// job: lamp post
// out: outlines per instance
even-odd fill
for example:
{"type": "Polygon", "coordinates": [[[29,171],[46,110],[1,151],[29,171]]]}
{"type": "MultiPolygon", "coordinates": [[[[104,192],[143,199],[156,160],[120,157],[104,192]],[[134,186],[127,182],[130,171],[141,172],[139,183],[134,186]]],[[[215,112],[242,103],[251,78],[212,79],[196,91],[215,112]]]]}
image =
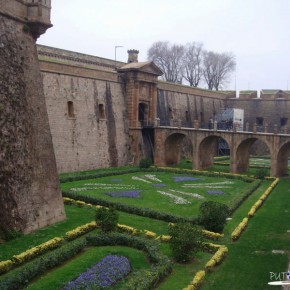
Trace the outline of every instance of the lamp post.
{"type": "Polygon", "coordinates": [[[120,48],[124,46],[115,46],[115,67],[117,67],[116,60],[116,54],[117,48],[120,48]]]}

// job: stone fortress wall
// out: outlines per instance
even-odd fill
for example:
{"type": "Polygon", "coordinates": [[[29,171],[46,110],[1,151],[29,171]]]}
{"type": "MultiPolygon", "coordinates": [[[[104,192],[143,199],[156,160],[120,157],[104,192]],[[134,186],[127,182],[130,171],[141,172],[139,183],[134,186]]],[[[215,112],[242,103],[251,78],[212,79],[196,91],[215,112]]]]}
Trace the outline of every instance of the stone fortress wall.
{"type": "Polygon", "coordinates": [[[50,21],[50,0],[35,1],[5,0],[0,0],[0,125],[0,237],[3,230],[15,230],[27,233],[65,219],[65,213],[61,194],[47,112],[35,41],[38,36],[51,26],[50,21]]]}
{"type": "Polygon", "coordinates": [[[257,92],[249,91],[240,92],[240,97],[236,99],[236,92],[232,91],[217,92],[161,81],[156,82],[157,94],[156,102],[152,98],[150,84],[138,80],[138,70],[143,63],[131,67],[132,71],[130,77],[125,77],[121,72],[123,67],[127,67],[125,63],[39,45],[38,52],[43,79],[45,95],[57,164],[59,172],[86,170],[100,167],[121,166],[140,160],[146,152],[146,147],[142,129],[138,121],[138,112],[131,113],[137,108],[130,104],[135,99],[139,102],[157,103],[146,110],[157,110],[150,115],[160,119],[160,125],[166,125],[177,126],[178,122],[183,126],[193,127],[196,119],[202,127],[207,127],[209,118],[217,115],[227,108],[237,108],[245,110],[245,121],[251,124],[256,123],[261,127],[268,123],[270,127],[276,124],[281,128],[287,126],[290,115],[290,96],[288,92],[276,91],[261,91],[261,97],[257,99],[257,92]]]}

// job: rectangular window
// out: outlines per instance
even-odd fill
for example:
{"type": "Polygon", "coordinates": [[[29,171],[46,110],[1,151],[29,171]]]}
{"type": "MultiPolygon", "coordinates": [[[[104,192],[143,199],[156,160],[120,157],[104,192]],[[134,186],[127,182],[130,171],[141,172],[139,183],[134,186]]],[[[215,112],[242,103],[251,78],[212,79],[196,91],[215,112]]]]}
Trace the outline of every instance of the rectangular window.
{"type": "Polygon", "coordinates": [[[259,126],[263,126],[263,120],[264,122],[263,117],[256,117],[256,124],[259,126]]]}
{"type": "Polygon", "coordinates": [[[288,119],[284,117],[283,117],[281,118],[280,119],[280,126],[286,126],[287,124],[288,119]]]}

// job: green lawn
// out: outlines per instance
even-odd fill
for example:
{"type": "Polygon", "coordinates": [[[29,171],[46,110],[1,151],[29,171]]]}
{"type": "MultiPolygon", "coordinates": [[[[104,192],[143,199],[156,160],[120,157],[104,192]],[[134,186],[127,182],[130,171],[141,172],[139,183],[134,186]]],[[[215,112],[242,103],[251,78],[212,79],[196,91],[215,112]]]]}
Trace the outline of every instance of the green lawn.
{"type": "Polygon", "coordinates": [[[85,180],[70,182],[61,185],[62,190],[75,192],[79,194],[88,195],[115,202],[119,202],[144,208],[148,208],[159,211],[187,217],[196,216],[201,203],[207,200],[217,201],[229,205],[241,195],[242,191],[247,189],[251,184],[237,179],[231,179],[216,177],[211,177],[186,174],[177,174],[166,172],[159,172],[149,173],[159,180],[155,181],[148,178],[148,173],[136,172],[137,173],[126,174],[117,176],[112,176],[89,180],[85,180]],[[136,198],[124,197],[111,197],[105,193],[120,192],[123,191],[140,191],[140,197],[136,198]],[[172,196],[163,195],[162,193],[169,194],[183,199],[189,204],[176,204],[172,196]],[[192,177],[198,180],[191,180],[175,182],[174,180],[179,177],[192,177]],[[208,194],[209,190],[223,191],[223,194],[208,194]],[[164,187],[155,187],[159,185],[164,185],[164,187]]]}
{"type": "MultiPolygon", "coordinates": [[[[117,246],[108,246],[106,247],[95,247],[87,248],[85,251],[78,255],[63,266],[51,271],[45,275],[35,281],[31,283],[27,289],[34,290],[51,290],[60,289],[67,283],[77,278],[80,275],[77,273],[82,273],[95,264],[100,260],[109,254],[127,257],[130,261],[132,269],[132,271],[149,268],[150,264],[147,260],[146,255],[141,251],[132,248],[117,246]]],[[[117,286],[121,286],[126,282],[124,281],[117,286]]],[[[114,286],[114,289],[118,289],[119,287],[114,286]]]]}
{"type": "Polygon", "coordinates": [[[206,276],[206,281],[201,289],[206,290],[218,289],[217,290],[231,289],[236,290],[261,290],[272,289],[274,287],[266,284],[270,281],[270,272],[278,273],[288,271],[290,248],[290,233],[286,231],[290,229],[288,221],[290,217],[290,210],[288,202],[290,183],[289,179],[282,179],[278,185],[271,194],[264,205],[250,221],[246,230],[237,242],[228,242],[229,253],[227,259],[212,273],[206,276]],[[285,254],[274,254],[271,250],[284,250],[285,254]]]}
{"type": "MultiPolygon", "coordinates": [[[[290,216],[290,210],[287,202],[290,191],[290,180],[284,177],[272,192],[265,203],[249,221],[248,226],[238,241],[232,242],[230,237],[231,233],[247,214],[251,207],[260,197],[272,181],[264,181],[258,189],[238,208],[227,223],[224,232],[224,237],[216,243],[227,245],[229,251],[228,256],[222,264],[215,268],[212,273],[207,273],[202,289],[209,290],[215,289],[219,290],[255,290],[274,289],[266,284],[270,281],[270,272],[283,272],[287,270],[288,258],[290,251],[290,228],[287,222],[290,216]],[[272,254],[274,249],[285,250],[285,254],[272,254]]],[[[136,172],[137,173],[103,177],[96,179],[65,183],[61,185],[63,190],[78,189],[77,193],[90,194],[103,199],[130,204],[135,206],[151,208],[160,211],[186,216],[197,216],[199,204],[206,200],[214,200],[229,204],[251,184],[240,180],[223,178],[161,172],[148,173],[136,172]],[[139,198],[116,198],[108,196],[106,192],[124,191],[141,190],[139,198]],[[170,193],[181,197],[190,202],[190,204],[175,204],[172,198],[159,194],[158,190],[170,193]],[[193,176],[201,179],[188,181],[174,182],[174,177],[193,176]],[[146,174],[154,174],[160,181],[145,182],[139,179],[132,179],[133,176],[150,181],[146,174]],[[222,190],[224,194],[210,195],[206,190],[222,190]],[[197,194],[205,198],[199,199],[183,193],[197,194]],[[155,187],[151,184],[165,184],[165,187],[155,187]],[[86,189],[92,185],[95,189],[86,189]],[[184,185],[189,183],[190,187],[184,185]]],[[[90,248],[67,263],[30,284],[29,289],[58,289],[109,253],[121,254],[129,257],[134,269],[150,267],[143,252],[124,247],[97,247],[90,248]]],[[[67,220],[33,233],[5,243],[0,245],[0,261],[4,260],[57,236],[64,236],[65,232],[73,229],[78,226],[94,220],[94,210],[71,205],[65,206],[67,220]]],[[[184,265],[175,263],[172,274],[162,281],[155,289],[161,289],[178,290],[187,286],[198,270],[202,270],[212,254],[199,252],[193,262],[184,265]]],[[[168,223],[119,211],[119,223],[143,230],[149,230],[161,234],[167,234],[168,223]]],[[[171,253],[168,244],[160,244],[162,252],[170,257],[171,253]]],[[[215,165],[212,171],[218,171],[219,166],[215,165]]]]}

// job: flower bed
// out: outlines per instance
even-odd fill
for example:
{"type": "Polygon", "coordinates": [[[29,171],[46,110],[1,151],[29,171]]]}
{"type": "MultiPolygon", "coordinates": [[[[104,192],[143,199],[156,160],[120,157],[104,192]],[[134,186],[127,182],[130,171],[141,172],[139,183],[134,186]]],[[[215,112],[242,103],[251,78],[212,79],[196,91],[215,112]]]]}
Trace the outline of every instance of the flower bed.
{"type": "Polygon", "coordinates": [[[128,191],[114,192],[109,192],[105,193],[105,194],[115,198],[125,197],[134,198],[138,198],[140,197],[139,193],[143,191],[141,190],[136,190],[132,191],[128,191]]]}
{"type": "Polygon", "coordinates": [[[208,190],[207,193],[210,194],[223,194],[225,193],[221,190],[208,190]]]}
{"type": "Polygon", "coordinates": [[[233,232],[232,231],[231,237],[233,241],[237,240],[240,236],[243,231],[246,227],[248,222],[248,218],[244,218],[241,223],[237,226],[233,232]]]}
{"type": "Polygon", "coordinates": [[[161,191],[156,191],[162,195],[167,196],[171,198],[175,204],[190,204],[190,202],[183,198],[170,193],[165,192],[161,191]]]}
{"type": "Polygon", "coordinates": [[[174,176],[173,178],[174,182],[177,182],[190,181],[203,180],[200,178],[185,176],[174,176]]]}
{"type": "Polygon", "coordinates": [[[117,281],[121,280],[129,274],[131,270],[131,266],[129,261],[126,257],[114,255],[108,255],[96,264],[89,269],[83,273],[76,279],[67,283],[63,289],[65,290],[84,289],[90,289],[90,287],[98,286],[103,287],[107,287],[111,286],[117,282],[117,281]]]}

